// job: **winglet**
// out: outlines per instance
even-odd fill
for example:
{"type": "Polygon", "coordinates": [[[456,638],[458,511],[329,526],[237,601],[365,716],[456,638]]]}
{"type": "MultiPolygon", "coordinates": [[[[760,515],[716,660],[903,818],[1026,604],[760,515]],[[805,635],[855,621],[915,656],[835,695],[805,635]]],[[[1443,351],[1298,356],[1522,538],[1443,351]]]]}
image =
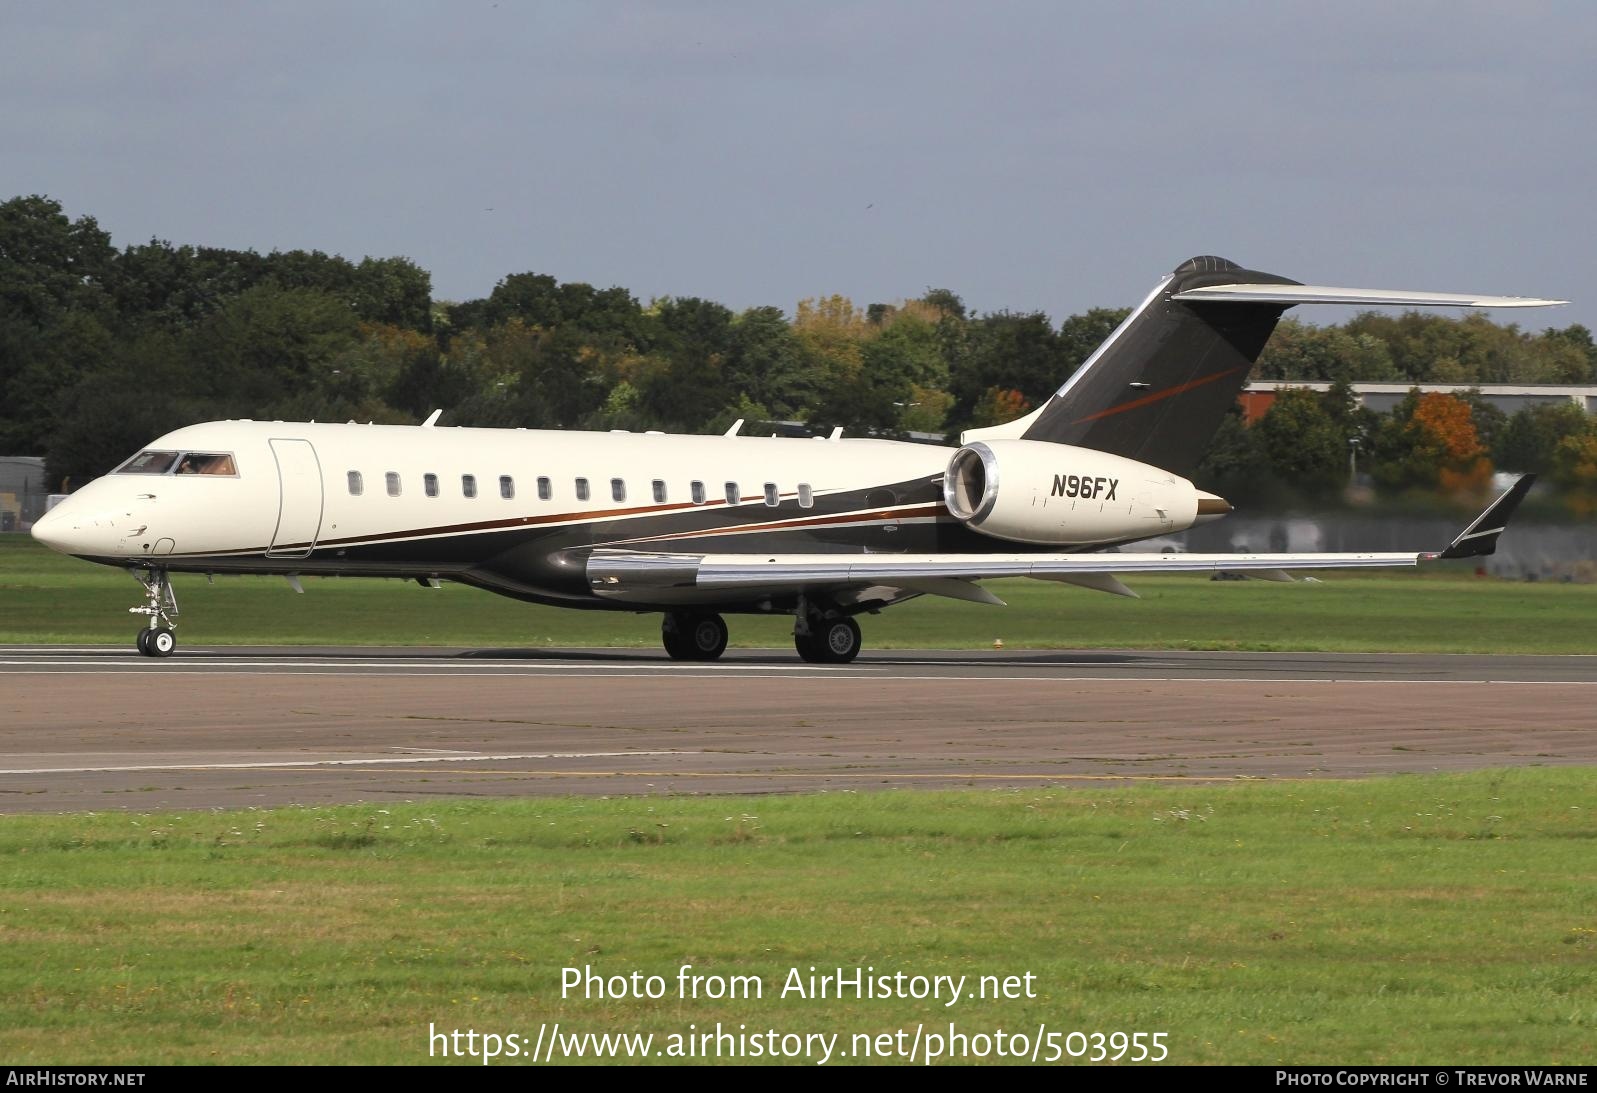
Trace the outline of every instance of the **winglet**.
{"type": "Polygon", "coordinates": [[[434,410],[422,424],[422,427],[434,427],[441,416],[442,408],[434,410]]]}
{"type": "Polygon", "coordinates": [[[1497,539],[1506,528],[1515,511],[1536,480],[1536,474],[1524,474],[1451,542],[1447,550],[1429,557],[1436,559],[1454,559],[1489,555],[1494,553],[1497,539]]]}

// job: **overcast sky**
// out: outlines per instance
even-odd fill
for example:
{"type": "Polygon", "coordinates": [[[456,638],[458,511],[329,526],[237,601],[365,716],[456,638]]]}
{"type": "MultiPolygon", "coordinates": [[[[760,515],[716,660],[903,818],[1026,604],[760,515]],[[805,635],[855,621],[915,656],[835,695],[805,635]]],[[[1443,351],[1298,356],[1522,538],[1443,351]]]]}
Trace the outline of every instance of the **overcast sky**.
{"type": "Polygon", "coordinates": [[[529,270],[652,296],[703,296],[739,309],[839,291],[863,305],[950,287],[976,309],[1045,310],[1057,319],[1092,306],[1129,306],[1181,259],[1205,252],[1312,283],[1565,297],[1576,302],[1555,311],[1497,314],[1531,326],[1597,324],[1597,277],[1591,257],[1597,223],[1597,4],[1584,2],[1088,3],[530,3],[94,4],[2,0],[0,13],[0,198],[40,192],[100,221],[119,245],[158,239],[263,250],[313,247],[351,257],[405,255],[430,271],[438,298],[485,296],[504,275],[529,270]]]}

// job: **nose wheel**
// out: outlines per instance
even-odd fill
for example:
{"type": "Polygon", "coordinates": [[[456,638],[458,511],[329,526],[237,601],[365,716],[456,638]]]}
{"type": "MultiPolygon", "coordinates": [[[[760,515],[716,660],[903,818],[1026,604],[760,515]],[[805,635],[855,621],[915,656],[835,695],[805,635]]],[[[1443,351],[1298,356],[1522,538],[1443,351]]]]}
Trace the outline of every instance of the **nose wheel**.
{"type": "Polygon", "coordinates": [[[154,658],[170,657],[176,649],[175,620],[179,613],[174,593],[167,572],[163,570],[134,571],[133,575],[146,589],[145,605],[128,609],[130,613],[145,615],[149,622],[139,631],[136,642],[139,653],[154,658]]]}

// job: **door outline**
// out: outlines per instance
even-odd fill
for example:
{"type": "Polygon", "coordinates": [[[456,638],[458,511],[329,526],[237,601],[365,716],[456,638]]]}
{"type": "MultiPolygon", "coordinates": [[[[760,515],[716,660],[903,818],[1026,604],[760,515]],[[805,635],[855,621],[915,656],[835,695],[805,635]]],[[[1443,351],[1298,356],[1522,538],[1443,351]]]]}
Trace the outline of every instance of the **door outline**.
{"type": "Polygon", "coordinates": [[[279,514],[266,554],[270,557],[301,558],[308,556],[315,547],[325,512],[325,490],[318,456],[311,441],[301,438],[271,438],[269,442],[276,466],[279,485],[279,514]],[[309,515],[308,496],[291,496],[289,474],[285,472],[285,462],[291,470],[301,472],[296,486],[307,471],[315,485],[315,511],[314,524],[308,519],[292,519],[297,512],[309,515]],[[305,526],[311,527],[308,543],[302,537],[305,526]],[[290,540],[284,547],[279,545],[283,538],[290,540]],[[285,531],[285,518],[289,518],[288,527],[285,531]]]}

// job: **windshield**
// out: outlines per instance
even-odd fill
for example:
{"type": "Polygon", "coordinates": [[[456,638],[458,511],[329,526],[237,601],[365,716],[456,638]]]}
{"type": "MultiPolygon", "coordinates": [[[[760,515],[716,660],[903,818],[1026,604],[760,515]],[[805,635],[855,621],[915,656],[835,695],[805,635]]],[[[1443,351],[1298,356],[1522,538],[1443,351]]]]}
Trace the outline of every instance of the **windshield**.
{"type": "Polygon", "coordinates": [[[165,474],[177,461],[178,452],[147,450],[139,453],[128,460],[112,473],[127,474],[165,474]]]}
{"type": "Polygon", "coordinates": [[[186,453],[179,461],[175,470],[176,474],[196,474],[234,476],[237,474],[232,454],[216,453],[186,453]]]}
{"type": "Polygon", "coordinates": [[[238,476],[233,455],[229,453],[179,452],[169,451],[147,450],[137,454],[112,473],[158,475],[170,474],[189,475],[238,476]]]}

